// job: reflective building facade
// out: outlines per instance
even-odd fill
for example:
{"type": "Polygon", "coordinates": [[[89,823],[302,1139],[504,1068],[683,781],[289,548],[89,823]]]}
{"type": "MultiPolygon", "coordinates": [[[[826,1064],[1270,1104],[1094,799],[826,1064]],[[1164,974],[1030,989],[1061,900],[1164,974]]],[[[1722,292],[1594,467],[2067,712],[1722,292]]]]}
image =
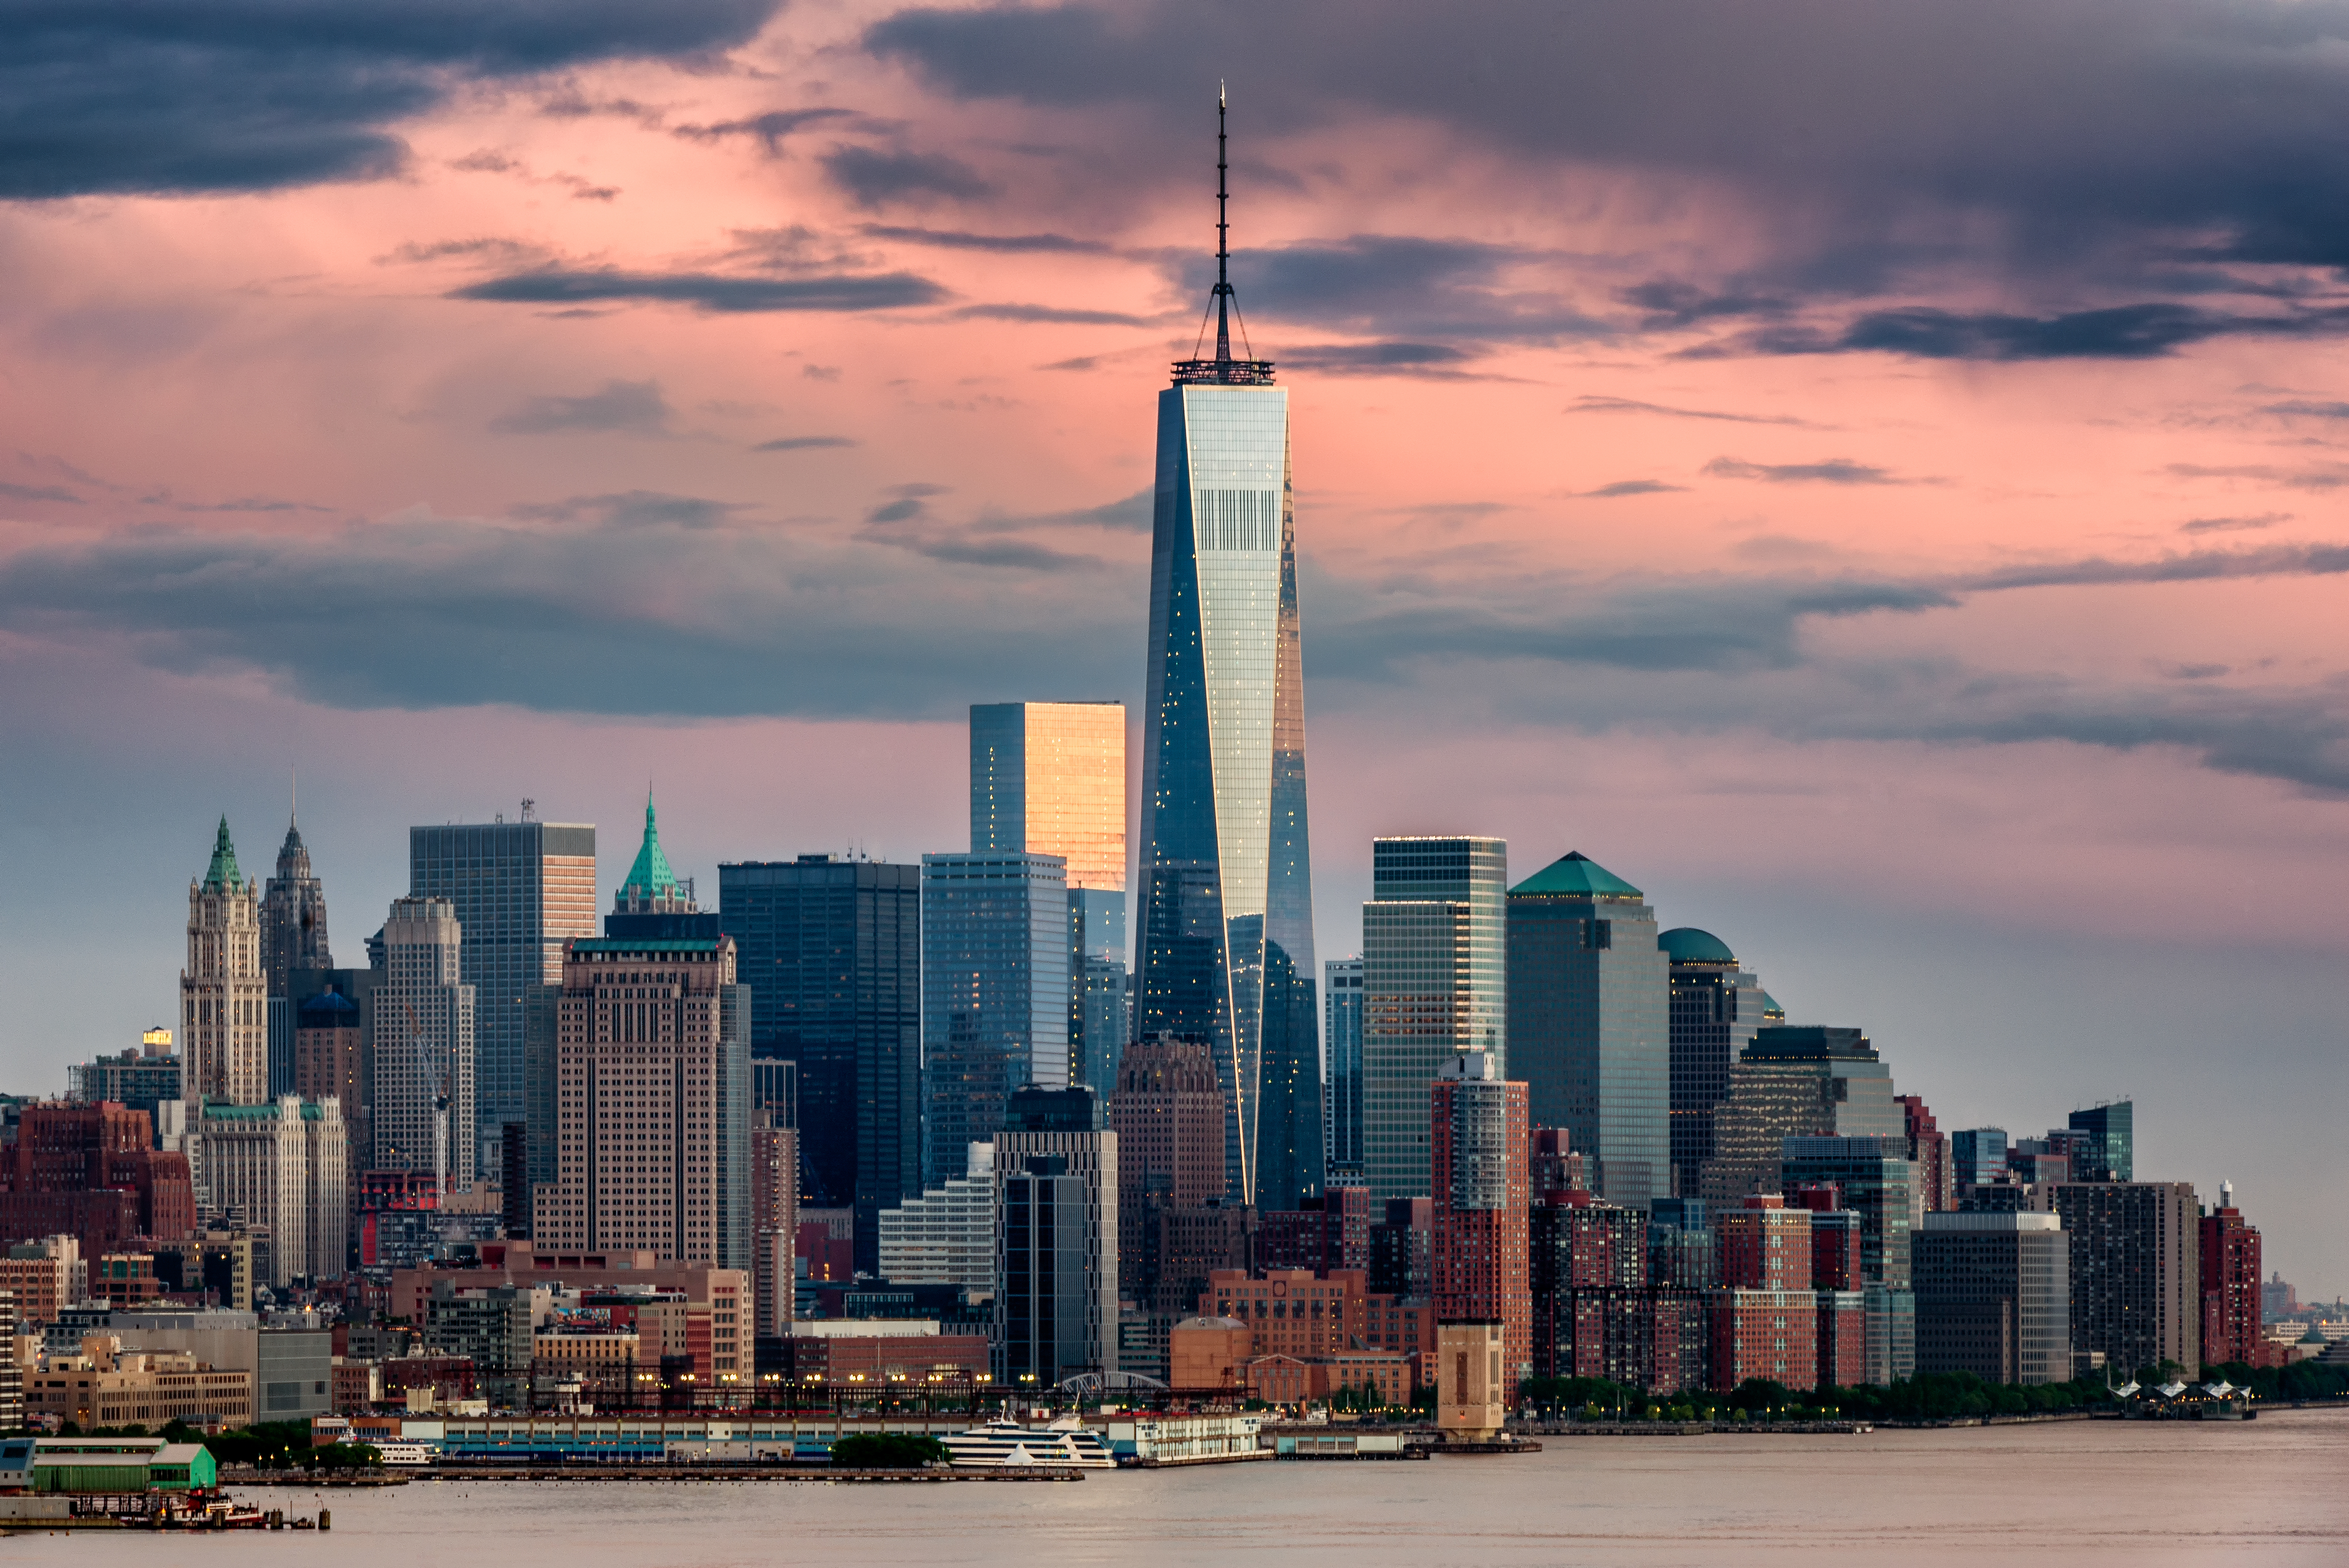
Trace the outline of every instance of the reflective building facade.
{"type": "Polygon", "coordinates": [[[1010,1095],[1026,1086],[1062,1090],[1070,1085],[1068,924],[1065,862],[1059,856],[1012,852],[926,855],[922,861],[922,993],[924,1188],[933,1189],[965,1175],[968,1147],[1001,1132],[1010,1095]]]}
{"type": "Polygon", "coordinates": [[[1108,1094],[1128,1032],[1126,710],[1121,702],[1092,701],[973,704],[969,713],[971,851],[1057,855],[1066,860],[1070,937],[1068,1040],[1074,1079],[1108,1094]]]}
{"type": "Polygon", "coordinates": [[[1568,1128],[1573,1147],[1585,1157],[1591,1189],[1609,1203],[1641,1208],[1671,1194],[1669,960],[1658,942],[1655,916],[1638,889],[1578,853],[1570,853],[1510,889],[1507,917],[1507,974],[1510,1074],[1530,1084],[1534,1124],[1568,1128]]]}
{"type": "Polygon", "coordinates": [[[1670,1136],[1675,1194],[1697,1195],[1702,1166],[1715,1152],[1715,1116],[1729,1094],[1732,1064],[1763,1024],[1763,993],[1754,974],[1742,970],[1731,950],[1715,936],[1695,928],[1676,928],[1658,937],[1670,966],[1670,1031],[1671,1049],[1670,1136]]]}
{"type": "Polygon", "coordinates": [[[1373,900],[1363,907],[1361,1081],[1361,1155],[1364,1183],[1380,1200],[1422,1195],[1431,1190],[1426,1116],[1428,1085],[1458,1053],[1485,1052],[1495,1082],[1507,1076],[1506,845],[1498,838],[1467,837],[1380,838],[1373,843],[1373,900]]]}
{"type": "Polygon", "coordinates": [[[1273,385],[1269,361],[1232,358],[1224,317],[1229,286],[1219,281],[1216,358],[1181,361],[1159,400],[1137,888],[1139,954],[1133,1036],[1171,1033],[1208,1041],[1227,1097],[1227,1169],[1233,1199],[1286,1210],[1321,1188],[1322,1140],[1316,961],[1312,938],[1302,687],[1287,390],[1273,385]]]}
{"type": "Polygon", "coordinates": [[[1363,961],[1359,956],[1324,962],[1325,1017],[1326,1141],[1330,1184],[1360,1184],[1362,1172],[1363,1082],[1362,1078],[1363,961]]]}

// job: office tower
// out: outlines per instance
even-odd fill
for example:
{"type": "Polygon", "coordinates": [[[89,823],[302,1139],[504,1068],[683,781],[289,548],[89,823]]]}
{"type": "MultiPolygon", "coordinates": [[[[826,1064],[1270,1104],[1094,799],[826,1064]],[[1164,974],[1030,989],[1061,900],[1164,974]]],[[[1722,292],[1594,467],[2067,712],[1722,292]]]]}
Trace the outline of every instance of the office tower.
{"type": "Polygon", "coordinates": [[[558,1035],[559,1173],[554,1188],[539,1192],[534,1208],[533,1243],[545,1252],[647,1250],[665,1261],[736,1271],[751,1268],[752,1199],[749,990],[739,982],[733,942],[724,936],[709,940],[574,939],[565,949],[558,1035]]]}
{"type": "Polygon", "coordinates": [[[375,1167],[372,1131],[372,1070],[358,1007],[334,990],[325,991],[300,1004],[296,1016],[293,1094],[307,1103],[319,1104],[330,1098],[337,1102],[346,1150],[347,1187],[344,1204],[347,1213],[357,1213],[361,1175],[375,1167]]]}
{"type": "Polygon", "coordinates": [[[1362,1130],[1363,1099],[1362,1058],[1363,996],[1362,960],[1358,956],[1324,962],[1325,1058],[1326,1065],[1325,1144],[1328,1179],[1333,1185],[1358,1182],[1364,1177],[1362,1130]]]}
{"type": "Polygon", "coordinates": [[[1732,1069],[1730,1096],[1715,1115],[1715,1155],[1701,1168],[1698,1195],[1716,1204],[1732,1203],[1750,1193],[1779,1190],[1784,1139],[1792,1137],[1889,1137],[1906,1146],[1905,1117],[1894,1099],[1891,1074],[1870,1041],[1857,1029],[1775,1025],[1761,1028],[1732,1069]]]}
{"type": "Polygon", "coordinates": [[[2219,1206],[2199,1220],[2199,1269],[2202,1304],[2200,1358],[2204,1365],[2238,1364],[2255,1366],[2262,1333],[2261,1233],[2246,1222],[2235,1203],[2231,1182],[2222,1182],[2219,1206]]]}
{"type": "MultiPolygon", "coordinates": [[[[527,998],[530,986],[561,982],[564,939],[594,937],[596,900],[594,826],[536,822],[526,801],[521,821],[411,827],[409,837],[409,897],[447,900],[462,934],[460,981],[475,990],[475,1097],[471,1116],[451,1124],[450,1145],[470,1144],[467,1169],[496,1169],[506,1121],[528,1121],[525,1054],[527,998]]],[[[378,1051],[385,1044],[378,1013],[378,1051]]]]}
{"type": "Polygon", "coordinates": [[[924,856],[922,863],[923,1127],[925,1182],[933,1186],[961,1174],[967,1147],[1000,1130],[1009,1096],[1021,1086],[1063,1089],[1071,1083],[1068,1036],[1069,962],[1066,863],[1056,855],[989,852],[924,856]]]}
{"type": "Polygon", "coordinates": [[[372,1069],[373,1169],[434,1172],[436,1187],[443,1192],[472,1184],[481,1171],[473,1129],[478,1100],[478,987],[462,980],[464,935],[448,899],[410,897],[393,900],[382,931],[386,960],[384,974],[370,998],[376,1022],[372,1069]]]}
{"type": "Polygon", "coordinates": [[[1164,1032],[1207,1040],[1227,1097],[1230,1196],[1241,1203],[1288,1209],[1319,1185],[1322,1142],[1300,651],[1287,391],[1274,386],[1270,361],[1231,356],[1220,179],[1216,356],[1176,362],[1173,386],[1159,394],[1138,875],[1136,1038],[1164,1032]]]}
{"type": "Polygon", "coordinates": [[[1453,1055],[1468,1051],[1485,1052],[1498,1082],[1508,1065],[1506,843],[1495,838],[1380,838],[1373,843],[1373,899],[1364,906],[1361,1006],[1362,1156],[1364,1180],[1380,1200],[1422,1194],[1429,1179],[1425,1088],[1453,1055]]]}
{"type": "Polygon", "coordinates": [[[1198,1209],[1220,1200],[1226,1191],[1225,1100],[1206,1041],[1160,1034],[1134,1044],[1123,1052],[1114,1092],[1108,1097],[1108,1123],[1116,1133],[1119,1154],[1120,1295],[1137,1302],[1153,1300],[1160,1276],[1158,1211],[1198,1209]]]}
{"type": "Polygon", "coordinates": [[[181,977],[181,1095],[191,1109],[208,1100],[253,1105],[265,1099],[267,1087],[267,977],[263,967],[258,885],[242,877],[224,815],[219,825],[211,860],[202,878],[189,885],[188,959],[181,977]]]}
{"type": "Polygon", "coordinates": [[[1651,1210],[1648,1231],[1649,1279],[1654,1286],[1697,1290],[1713,1288],[1719,1282],[1716,1240],[1704,1199],[1691,1198],[1659,1199],[1651,1210]]]}
{"type": "Polygon", "coordinates": [[[998,1287],[993,1322],[995,1377],[1015,1392],[1040,1392],[1073,1376],[1114,1369],[1118,1317],[1118,1138],[1104,1122],[1099,1096],[1089,1085],[1048,1088],[1030,1085],[1012,1092],[1003,1128],[993,1136],[998,1287]]]}
{"type": "Polygon", "coordinates": [[[1609,1202],[1645,1208],[1656,1198],[1671,1195],[1670,1127],[1670,962],[1657,938],[1655,919],[1639,890],[1578,853],[1571,853],[1510,889],[1507,903],[1507,1002],[1512,1070],[1530,1085],[1535,1121],[1567,1128],[1585,1159],[1591,1190],[1609,1202]]]}
{"type": "Polygon", "coordinates": [[[1528,1096],[1526,1085],[1500,1079],[1495,1057],[1483,1050],[1452,1052],[1440,1064],[1427,1092],[1431,1167],[1426,1179],[1433,1200],[1433,1293],[1437,1322],[1477,1322],[1501,1324],[1507,1388],[1532,1374],[1532,1305],[1528,1225],[1530,1197],[1528,1096]]]}
{"type": "Polygon", "coordinates": [[[1763,994],[1755,976],[1742,970],[1729,947],[1709,932],[1693,928],[1679,928],[1661,933],[1657,940],[1668,961],[1670,992],[1670,1137],[1674,1194],[1696,1194],[1702,1164],[1714,1154],[1714,1119],[1719,1106],[1729,1096],[1731,1064],[1762,1024],[1763,994]]]}
{"type": "Polygon", "coordinates": [[[266,1231],[272,1241],[263,1282],[284,1287],[296,1278],[317,1280],[341,1275],[347,1264],[348,1212],[347,1152],[337,1101],[310,1103],[290,1094],[266,1105],[206,1104],[195,1128],[204,1151],[211,1209],[222,1214],[234,1210],[251,1231],[266,1231]]]}
{"type": "Polygon", "coordinates": [[[2201,1319],[2199,1203],[2191,1184],[2145,1182],[2050,1183],[2039,1193],[2036,1207],[2057,1214],[2071,1240],[2072,1343],[2075,1356],[2102,1351],[2109,1366],[2128,1376],[2167,1360],[2192,1374],[2199,1366],[2201,1319]]]}
{"type": "Polygon", "coordinates": [[[996,1288],[994,1145],[992,1141],[974,1144],[965,1156],[968,1173],[879,1214],[879,1262],[881,1277],[894,1285],[935,1284],[960,1286],[973,1301],[993,1296],[996,1288]]]}
{"type": "Polygon", "coordinates": [[[750,1179],[750,1281],[754,1336],[768,1337],[789,1334],[795,1312],[795,1257],[798,1207],[798,1135],[785,1110],[761,1102],[754,1083],[749,1128],[750,1179]]]}
{"type": "Polygon", "coordinates": [[[274,874],[267,882],[261,903],[264,970],[271,997],[289,998],[293,972],[303,969],[332,969],[323,884],[313,871],[310,855],[295,822],[290,817],[287,832],[278,853],[274,874]]]}
{"type": "Polygon", "coordinates": [[[1961,1192],[1967,1187],[1992,1184],[2003,1180],[2007,1168],[2008,1135],[2003,1128],[1983,1127],[1959,1130],[1951,1134],[1951,1158],[1953,1186],[1961,1192]]]}
{"type": "Polygon", "coordinates": [[[720,925],[738,948],[740,975],[752,992],[752,1047],[758,1063],[789,1063],[795,1068],[803,1194],[812,1208],[853,1210],[855,1267],[877,1267],[877,1214],[921,1191],[921,867],[806,854],[792,861],[720,864],[720,925]]]}
{"type": "Polygon", "coordinates": [[[2133,1180],[2133,1101],[2123,1099],[2069,1113],[2068,1130],[2082,1136],[2071,1151],[2070,1180],[2127,1182],[2133,1180]]]}
{"type": "Polygon", "coordinates": [[[1949,1140],[1939,1129],[1937,1121],[1920,1096],[1895,1096],[1895,1102],[1902,1110],[1908,1158],[1917,1168],[1921,1212],[1950,1210],[1956,1208],[1953,1174],[1949,1140]]]}
{"type": "Polygon", "coordinates": [[[115,1055],[100,1054],[88,1063],[67,1066],[67,1098],[92,1104],[110,1101],[154,1116],[161,1104],[181,1100],[181,1064],[179,1057],[168,1050],[169,1030],[161,1030],[166,1047],[159,1054],[130,1047],[115,1055]]]}
{"type": "Polygon", "coordinates": [[[1909,1289],[1917,1170],[1905,1155],[1905,1138],[1895,1137],[1789,1137],[1782,1142],[1781,1190],[1791,1191],[1799,1187],[1833,1185],[1842,1207],[1860,1215],[1863,1274],[1868,1282],[1897,1289],[1909,1289]]]}
{"type": "Polygon", "coordinates": [[[2036,1384],[2067,1381],[2073,1376],[2070,1318],[2070,1242],[2056,1214],[2042,1212],[1929,1212],[1914,1239],[1916,1368],[1920,1373],[1970,1372],[1992,1384],[2036,1384]]]}
{"type": "Polygon", "coordinates": [[[1071,950],[1068,1038],[1074,1077],[1107,1095],[1128,1033],[1125,1007],[1127,969],[1125,709],[1120,702],[975,703],[969,712],[971,851],[1060,855],[1066,862],[1071,950]]]}

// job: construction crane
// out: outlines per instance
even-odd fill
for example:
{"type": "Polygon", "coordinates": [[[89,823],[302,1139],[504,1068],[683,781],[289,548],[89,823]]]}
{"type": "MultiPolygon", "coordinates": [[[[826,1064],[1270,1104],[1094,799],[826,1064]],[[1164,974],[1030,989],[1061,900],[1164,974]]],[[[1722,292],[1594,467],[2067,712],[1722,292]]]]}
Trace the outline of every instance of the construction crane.
{"type": "Polygon", "coordinates": [[[448,1113],[451,1101],[449,1064],[440,1059],[440,1054],[424,1044],[424,1032],[412,1003],[402,1000],[411,1027],[411,1043],[417,1054],[419,1068],[429,1084],[437,1080],[437,1088],[433,1096],[435,1208],[440,1207],[445,1200],[448,1145],[448,1113]]]}

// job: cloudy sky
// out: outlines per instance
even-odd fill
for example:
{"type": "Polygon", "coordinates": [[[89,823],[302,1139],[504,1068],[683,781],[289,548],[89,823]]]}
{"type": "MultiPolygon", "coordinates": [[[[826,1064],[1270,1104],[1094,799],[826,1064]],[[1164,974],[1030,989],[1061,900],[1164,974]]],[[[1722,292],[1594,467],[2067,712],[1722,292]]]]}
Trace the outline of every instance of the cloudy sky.
{"type": "Polygon", "coordinates": [[[1733,944],[1799,1021],[1863,1025],[1944,1124],[2036,1132],[2097,1097],[2137,1096],[2140,1175],[2236,1186],[2302,1290],[2349,1291],[2349,1231],[2326,1176],[2344,1096],[2349,832],[2349,4],[2137,0],[1250,3],[942,8],[748,0],[0,0],[0,843],[18,892],[0,912],[0,1083],[31,1092],[172,1012],[186,889],[225,810],[248,868],[266,869],[295,770],[339,951],[351,959],[404,880],[405,826],[518,809],[601,824],[606,886],[626,867],[648,778],[681,869],[832,846],[899,857],[964,845],[962,712],[974,701],[1140,695],[1154,393],[1194,341],[1212,271],[1214,92],[1232,93],[1235,266],[1248,340],[1292,390],[1321,949],[1352,951],[1375,833],[1500,833],[1519,875],[1578,847],[1733,944]]]}

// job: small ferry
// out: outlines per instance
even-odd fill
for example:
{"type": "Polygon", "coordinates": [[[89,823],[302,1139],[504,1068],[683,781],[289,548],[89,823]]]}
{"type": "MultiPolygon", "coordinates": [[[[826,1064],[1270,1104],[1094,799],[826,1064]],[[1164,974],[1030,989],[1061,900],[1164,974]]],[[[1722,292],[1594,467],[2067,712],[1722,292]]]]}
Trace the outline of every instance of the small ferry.
{"type": "Polygon", "coordinates": [[[1036,1464],[1090,1469],[1114,1469],[1115,1459],[1105,1442],[1071,1415],[1040,1428],[1001,1419],[941,1439],[957,1467],[986,1467],[1036,1464]]]}
{"type": "Polygon", "coordinates": [[[405,1442],[394,1440],[375,1444],[384,1466],[406,1468],[424,1467],[432,1464],[436,1456],[433,1446],[420,1441],[405,1442]]]}

